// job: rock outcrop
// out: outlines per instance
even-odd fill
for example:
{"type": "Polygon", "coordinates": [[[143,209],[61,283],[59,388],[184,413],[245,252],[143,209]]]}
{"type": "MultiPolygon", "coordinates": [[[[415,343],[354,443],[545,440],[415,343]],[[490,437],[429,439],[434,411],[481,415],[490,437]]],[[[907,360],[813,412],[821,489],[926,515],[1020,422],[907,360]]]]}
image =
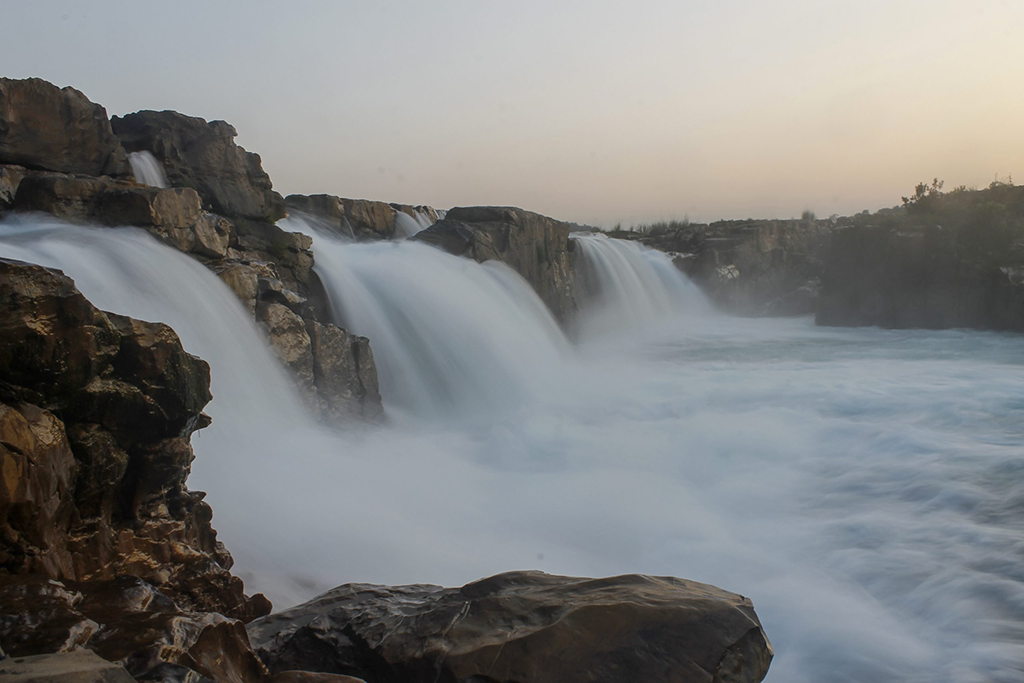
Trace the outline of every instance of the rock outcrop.
{"type": "Polygon", "coordinates": [[[944,228],[936,225],[919,228],[899,228],[869,225],[848,227],[836,231],[824,271],[822,292],[816,316],[817,325],[854,326],[872,325],[890,328],[967,328],[1024,331],[1024,242],[997,250],[978,248],[971,228],[944,228]]]}
{"type": "Polygon", "coordinates": [[[753,316],[812,315],[816,309],[825,259],[832,229],[829,221],[802,220],[798,221],[747,221],[721,221],[707,225],[697,224],[657,230],[635,237],[643,243],[674,255],[674,262],[722,310],[732,314],[753,316]]]}
{"type": "Polygon", "coordinates": [[[170,186],[193,188],[202,199],[206,208],[221,215],[273,222],[285,215],[284,199],[272,189],[271,179],[262,168],[260,156],[247,151],[235,144],[236,130],[224,121],[208,121],[171,111],[141,111],[111,120],[113,130],[128,152],[149,151],[162,165],[170,186]]]}
{"type": "Polygon", "coordinates": [[[212,512],[200,493],[189,492],[184,485],[193,455],[188,438],[210,421],[200,410],[210,400],[208,364],[186,353],[171,328],[99,311],[78,292],[70,278],[41,267],[0,260],[0,477],[0,572],[10,575],[39,575],[56,580],[93,581],[131,574],[158,586],[183,608],[241,614],[254,606],[243,594],[241,581],[229,574],[232,561],[210,525],[212,512]]]}
{"type": "Polygon", "coordinates": [[[707,585],[677,579],[640,576],[588,579],[553,576],[537,572],[510,572],[454,589],[425,585],[394,587],[353,584],[338,587],[303,605],[249,623],[251,641],[272,672],[296,668],[359,676],[375,683],[495,682],[566,683],[600,681],[650,683],[688,681],[755,683],[763,679],[774,654],[748,599],[707,585]]]}
{"type": "Polygon", "coordinates": [[[19,211],[43,211],[71,221],[84,221],[112,226],[131,226],[142,227],[181,251],[215,259],[226,257],[229,247],[237,244],[234,227],[228,220],[202,210],[200,199],[194,190],[186,188],[170,188],[162,189],[102,178],[79,177],[68,175],[30,173],[19,181],[13,204],[19,211]]]}
{"type": "Polygon", "coordinates": [[[258,657],[250,650],[242,622],[269,613],[270,603],[262,596],[246,597],[241,580],[229,573],[233,561],[211,527],[212,511],[201,492],[191,492],[184,486],[193,459],[190,435],[210,423],[201,410],[210,399],[208,364],[186,352],[169,327],[102,312],[91,305],[61,272],[0,259],[0,607],[0,641],[9,655],[17,657],[64,652],[84,647],[125,666],[135,676],[170,664],[220,680],[244,683],[262,681],[266,673],[258,657]]]}
{"type": "Polygon", "coordinates": [[[300,216],[316,224],[318,228],[334,233],[344,238],[360,241],[384,240],[411,235],[437,222],[439,215],[433,207],[405,205],[368,200],[350,199],[324,194],[312,195],[290,195],[285,199],[289,214],[300,216]]]}
{"type": "Polygon", "coordinates": [[[413,237],[454,254],[467,256],[481,262],[494,259],[507,264],[527,280],[556,317],[562,321],[569,320],[576,307],[573,282],[573,261],[572,244],[568,238],[572,225],[535,213],[512,207],[458,207],[448,211],[444,219],[413,237]]]}
{"type": "MultiPolygon", "coordinates": [[[[45,661],[72,673],[74,667],[115,674],[118,670],[131,681],[172,681],[207,680],[228,683],[262,683],[270,676],[249,643],[243,622],[217,613],[184,610],[151,584],[134,577],[82,582],[45,580],[37,576],[0,580],[0,604],[5,605],[0,617],[0,633],[14,661],[26,656],[37,666],[45,661]],[[84,651],[95,653],[84,662],[66,658],[84,651]]],[[[103,679],[82,679],[90,682],[103,679]]]]}
{"type": "Polygon", "coordinates": [[[114,135],[105,108],[88,100],[83,93],[70,87],[60,88],[46,81],[34,78],[19,80],[0,78],[0,164],[20,165],[30,169],[98,176],[105,175],[131,178],[132,174],[125,149],[114,135]]]}

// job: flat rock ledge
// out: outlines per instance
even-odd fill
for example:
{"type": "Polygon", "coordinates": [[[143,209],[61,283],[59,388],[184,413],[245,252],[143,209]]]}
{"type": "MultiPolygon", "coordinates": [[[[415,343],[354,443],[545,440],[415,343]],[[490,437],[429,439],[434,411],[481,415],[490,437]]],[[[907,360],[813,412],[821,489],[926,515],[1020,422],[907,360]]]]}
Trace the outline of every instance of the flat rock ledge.
{"type": "Polygon", "coordinates": [[[624,683],[759,683],[765,676],[774,653],[748,598],[710,586],[680,579],[634,575],[595,579],[554,576],[539,572],[508,572],[458,588],[421,585],[394,587],[360,584],[345,584],[297,607],[253,621],[247,626],[252,645],[271,672],[299,669],[357,676],[373,683],[567,683],[601,681],[624,683]]]}

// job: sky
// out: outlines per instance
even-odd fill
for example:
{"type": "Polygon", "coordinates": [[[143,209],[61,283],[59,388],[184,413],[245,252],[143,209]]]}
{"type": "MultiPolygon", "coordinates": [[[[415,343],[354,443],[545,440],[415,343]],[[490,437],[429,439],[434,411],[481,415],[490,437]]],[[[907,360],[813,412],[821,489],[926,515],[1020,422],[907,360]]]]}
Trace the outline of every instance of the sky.
{"type": "Polygon", "coordinates": [[[78,88],[114,116],[144,109],[168,109],[234,124],[241,146],[256,151],[279,192],[335,195],[449,208],[458,205],[515,205],[569,221],[604,226],[672,219],[789,218],[809,209],[821,217],[895,205],[918,182],[938,177],[950,186],[983,186],[1024,169],[1024,0],[734,0],[702,1],[519,0],[355,1],[57,2],[3,2],[4,38],[0,43],[0,76],[35,77],[78,88]]]}

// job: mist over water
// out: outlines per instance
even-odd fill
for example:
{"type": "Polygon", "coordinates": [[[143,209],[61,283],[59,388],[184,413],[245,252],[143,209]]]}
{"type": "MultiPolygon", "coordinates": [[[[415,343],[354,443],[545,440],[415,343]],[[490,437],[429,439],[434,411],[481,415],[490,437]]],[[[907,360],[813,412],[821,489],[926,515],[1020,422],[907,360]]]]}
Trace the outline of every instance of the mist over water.
{"type": "MultiPolygon", "coordinates": [[[[316,265],[343,320],[370,337],[381,372],[389,423],[377,429],[327,429],[309,424],[251,320],[231,293],[207,269],[139,231],[71,227],[46,218],[0,222],[0,255],[63,268],[98,307],[173,325],[188,349],[213,365],[214,424],[193,437],[197,455],[189,485],[209,492],[216,525],[250,591],[265,590],[281,608],[345,581],[459,584],[504,570],[531,568],[576,575],[665,574],[706,581],[751,597],[777,652],[767,681],[1019,682],[1024,676],[1024,350],[1020,335],[957,331],[937,332],[815,328],[809,319],[738,319],[710,314],[695,303],[636,320],[585,328],[570,346],[530,292],[510,271],[459,259],[416,243],[344,245],[316,235],[316,265]]],[[[597,247],[610,262],[605,277],[645,279],[650,273],[615,243],[597,247]]],[[[655,305],[657,288],[643,286],[632,309],[655,305]]],[[[601,306],[605,321],[634,312],[614,312],[616,294],[601,306]]]]}

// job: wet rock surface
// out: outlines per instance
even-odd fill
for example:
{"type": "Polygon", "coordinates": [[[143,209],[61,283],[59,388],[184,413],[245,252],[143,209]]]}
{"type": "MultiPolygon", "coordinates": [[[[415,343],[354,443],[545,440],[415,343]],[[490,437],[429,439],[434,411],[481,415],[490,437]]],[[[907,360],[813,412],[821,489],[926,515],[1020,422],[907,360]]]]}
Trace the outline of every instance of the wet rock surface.
{"type": "Polygon", "coordinates": [[[267,671],[249,645],[243,622],[217,613],[185,611],[151,584],[133,577],[88,582],[58,581],[32,576],[28,577],[6,577],[0,580],[0,602],[4,607],[0,617],[0,629],[13,659],[32,653],[59,653],[90,652],[94,663],[115,663],[115,668],[140,680],[194,680],[200,677],[233,683],[261,681],[267,677],[267,671]]]}
{"type": "Polygon", "coordinates": [[[436,246],[456,255],[463,255],[478,261],[497,260],[507,264],[527,281],[559,320],[567,320],[576,308],[573,283],[573,255],[568,235],[574,226],[539,214],[512,207],[457,207],[448,211],[444,219],[412,238],[436,246]]]}
{"type": "Polygon", "coordinates": [[[571,683],[575,681],[607,681],[655,683],[660,681],[757,682],[765,676],[773,653],[748,599],[713,587],[679,579],[636,576],[590,579],[554,576],[536,572],[509,572],[456,589],[422,585],[394,587],[353,584],[342,586],[294,608],[249,623],[251,641],[272,672],[297,668],[358,676],[374,683],[500,681],[571,683]]]}
{"type": "Polygon", "coordinates": [[[68,277],[42,267],[0,260],[0,477],[0,571],[10,575],[39,575],[58,580],[105,580],[121,575],[137,576],[157,585],[184,608],[224,612],[245,611],[248,602],[240,581],[228,572],[232,561],[211,527],[212,512],[200,493],[187,491],[185,482],[193,456],[189,439],[192,432],[210,423],[201,410],[210,399],[208,364],[184,351],[175,333],[167,326],[104,313],[85,300],[68,277]]]}
{"type": "Polygon", "coordinates": [[[132,174],[125,149],[114,135],[105,110],[101,105],[91,102],[83,93],[70,87],[61,88],[41,79],[14,79],[0,78],[0,164],[20,165],[30,169],[97,176],[106,175],[131,178],[132,174]]]}

